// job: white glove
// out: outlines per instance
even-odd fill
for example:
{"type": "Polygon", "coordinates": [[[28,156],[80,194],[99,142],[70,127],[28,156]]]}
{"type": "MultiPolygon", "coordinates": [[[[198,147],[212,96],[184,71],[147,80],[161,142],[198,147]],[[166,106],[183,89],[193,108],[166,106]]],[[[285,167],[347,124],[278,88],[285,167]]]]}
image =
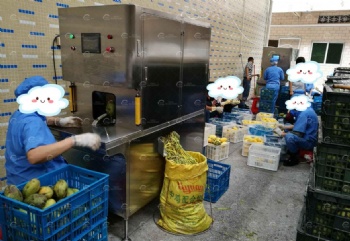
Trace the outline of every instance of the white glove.
{"type": "Polygon", "coordinates": [[[88,147],[95,151],[96,150],[100,147],[101,141],[100,136],[96,134],[92,133],[86,133],[82,134],[73,136],[74,144],[74,146],[87,147],[88,147]]]}
{"type": "Polygon", "coordinates": [[[223,107],[216,107],[216,111],[218,111],[220,113],[224,112],[223,111],[223,107]]]}
{"type": "Polygon", "coordinates": [[[281,137],[282,133],[281,129],[277,128],[275,128],[274,131],[279,137],[280,135],[281,137]]]}
{"type": "Polygon", "coordinates": [[[214,106],[212,106],[211,109],[211,111],[216,111],[216,107],[214,106]]]}
{"type": "Polygon", "coordinates": [[[240,101],[236,99],[235,100],[231,100],[231,104],[235,105],[240,104],[240,101]]]}
{"type": "Polygon", "coordinates": [[[59,119],[58,123],[55,118],[55,124],[56,126],[67,127],[80,127],[82,126],[82,122],[83,120],[81,118],[77,117],[69,116],[71,117],[59,118],[59,119]]]}
{"type": "Polygon", "coordinates": [[[278,124],[278,127],[282,129],[285,129],[285,125],[283,124],[278,124]]]}
{"type": "Polygon", "coordinates": [[[228,100],[224,102],[221,102],[220,105],[223,106],[227,104],[230,104],[235,105],[240,103],[240,101],[236,99],[231,99],[233,100],[228,100]]]}

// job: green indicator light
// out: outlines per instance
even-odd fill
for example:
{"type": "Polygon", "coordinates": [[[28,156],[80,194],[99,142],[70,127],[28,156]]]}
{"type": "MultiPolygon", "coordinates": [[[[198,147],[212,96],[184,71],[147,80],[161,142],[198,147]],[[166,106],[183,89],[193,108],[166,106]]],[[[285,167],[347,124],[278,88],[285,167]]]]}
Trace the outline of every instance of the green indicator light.
{"type": "Polygon", "coordinates": [[[72,34],[70,34],[69,37],[70,39],[74,39],[76,37],[72,34]]]}

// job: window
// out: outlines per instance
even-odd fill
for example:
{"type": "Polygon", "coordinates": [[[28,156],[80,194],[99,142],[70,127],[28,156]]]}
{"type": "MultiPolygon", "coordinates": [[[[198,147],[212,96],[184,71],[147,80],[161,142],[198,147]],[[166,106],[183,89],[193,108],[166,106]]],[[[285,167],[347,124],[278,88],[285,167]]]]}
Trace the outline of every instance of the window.
{"type": "Polygon", "coordinates": [[[268,45],[270,47],[278,47],[278,40],[269,40],[268,45]]]}
{"type": "Polygon", "coordinates": [[[340,64],[341,56],[343,47],[343,43],[313,43],[313,45],[311,57],[311,61],[315,61],[319,63],[320,64],[340,64]]]}

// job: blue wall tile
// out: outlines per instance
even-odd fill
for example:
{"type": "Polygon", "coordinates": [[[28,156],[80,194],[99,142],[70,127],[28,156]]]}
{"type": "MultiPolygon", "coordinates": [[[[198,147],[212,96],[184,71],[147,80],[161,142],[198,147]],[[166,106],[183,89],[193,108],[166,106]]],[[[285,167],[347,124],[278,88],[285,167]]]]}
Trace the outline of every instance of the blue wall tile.
{"type": "Polygon", "coordinates": [[[0,63],[0,69],[6,69],[17,68],[17,65],[1,65],[0,63]]]}
{"type": "Polygon", "coordinates": [[[21,9],[18,9],[19,13],[27,14],[32,15],[34,15],[36,13],[33,11],[21,9]]]}
{"type": "Polygon", "coordinates": [[[45,36],[45,33],[41,32],[30,32],[30,35],[39,36],[45,36]]]}
{"type": "Polygon", "coordinates": [[[36,68],[47,68],[47,65],[43,64],[41,65],[37,64],[39,65],[34,65],[31,67],[36,68]]]}
{"type": "Polygon", "coordinates": [[[61,3],[58,3],[57,1],[56,6],[64,8],[69,8],[69,5],[61,3]]]}
{"type": "Polygon", "coordinates": [[[38,45],[30,45],[22,44],[22,48],[35,48],[36,50],[37,46],[38,45]]]}
{"type": "Polygon", "coordinates": [[[0,32],[5,33],[14,33],[14,30],[10,29],[0,28],[0,32]]]}

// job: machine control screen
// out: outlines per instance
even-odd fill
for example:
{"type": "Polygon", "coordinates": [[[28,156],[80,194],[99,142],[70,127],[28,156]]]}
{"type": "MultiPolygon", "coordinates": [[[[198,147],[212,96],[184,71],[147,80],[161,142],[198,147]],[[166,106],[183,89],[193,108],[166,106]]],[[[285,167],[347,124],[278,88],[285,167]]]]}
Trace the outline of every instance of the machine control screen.
{"type": "Polygon", "coordinates": [[[82,53],[101,53],[101,34],[99,33],[81,33],[81,37],[82,53]]]}

